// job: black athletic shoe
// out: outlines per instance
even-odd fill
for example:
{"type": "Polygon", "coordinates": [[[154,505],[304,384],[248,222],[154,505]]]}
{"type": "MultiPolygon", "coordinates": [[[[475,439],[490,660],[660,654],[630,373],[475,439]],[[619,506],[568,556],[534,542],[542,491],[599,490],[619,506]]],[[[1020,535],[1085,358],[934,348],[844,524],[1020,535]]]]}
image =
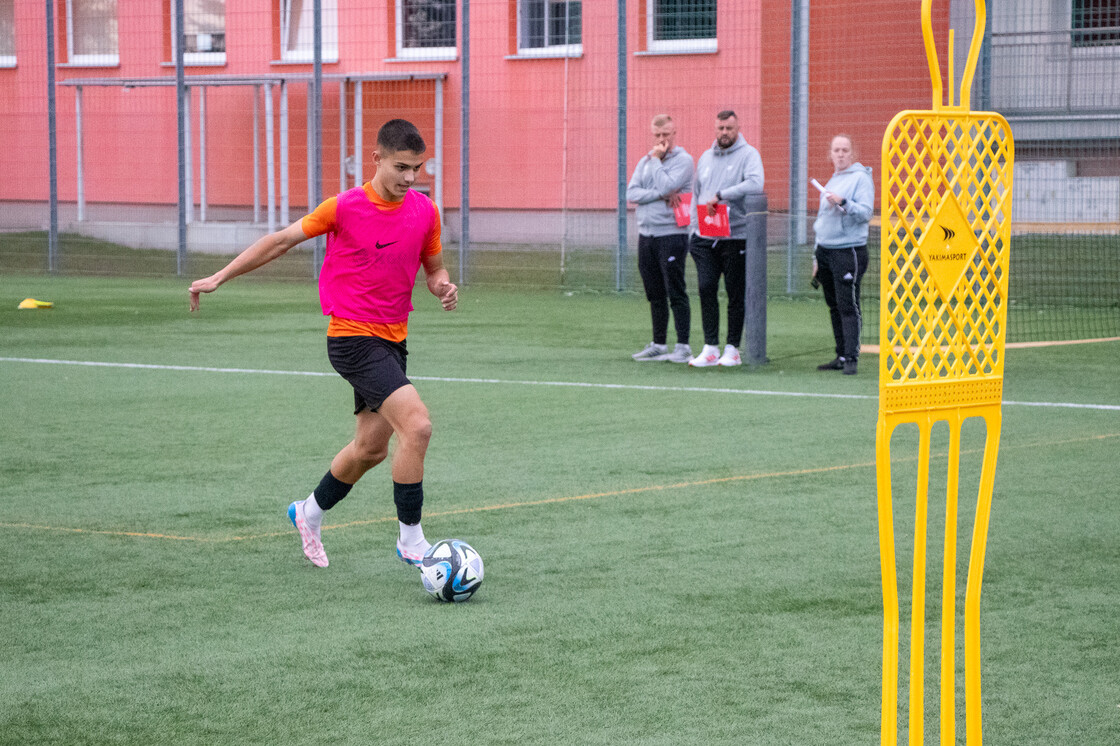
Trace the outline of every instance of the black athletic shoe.
{"type": "Polygon", "coordinates": [[[843,370],[845,362],[843,358],[837,357],[830,362],[817,366],[817,369],[822,371],[831,370],[843,370]]]}
{"type": "Polygon", "coordinates": [[[843,375],[857,375],[857,361],[853,360],[846,360],[843,364],[843,375]]]}

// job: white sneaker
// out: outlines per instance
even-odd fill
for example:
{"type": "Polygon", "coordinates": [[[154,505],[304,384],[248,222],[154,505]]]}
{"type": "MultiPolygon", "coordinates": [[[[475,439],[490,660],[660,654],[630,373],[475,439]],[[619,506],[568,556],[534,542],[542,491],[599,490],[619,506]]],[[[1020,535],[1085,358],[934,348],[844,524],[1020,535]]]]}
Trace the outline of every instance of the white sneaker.
{"type": "Polygon", "coordinates": [[[719,358],[718,362],[719,366],[730,367],[738,366],[742,364],[741,358],[737,348],[729,344],[725,346],[723,355],[719,358]]]}
{"type": "Polygon", "coordinates": [[[689,361],[689,365],[693,367],[709,367],[718,365],[720,360],[720,355],[718,347],[705,344],[700,354],[689,361]]]}
{"type": "Polygon", "coordinates": [[[692,352],[689,344],[685,344],[677,343],[672,353],[669,353],[665,359],[669,362],[674,363],[688,363],[692,357],[692,352]]]}
{"type": "Polygon", "coordinates": [[[632,359],[636,361],[659,361],[667,359],[669,355],[667,345],[650,342],[644,349],[632,355],[632,359]]]}

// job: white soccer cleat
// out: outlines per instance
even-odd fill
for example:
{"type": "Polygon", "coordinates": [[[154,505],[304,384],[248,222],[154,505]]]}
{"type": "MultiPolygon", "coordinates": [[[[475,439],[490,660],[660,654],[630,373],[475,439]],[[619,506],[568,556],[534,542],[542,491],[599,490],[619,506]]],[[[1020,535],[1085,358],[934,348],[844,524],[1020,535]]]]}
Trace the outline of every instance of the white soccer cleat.
{"type": "Polygon", "coordinates": [[[320,539],[320,530],[309,528],[304,513],[304,501],[290,503],[288,510],[288,517],[299,533],[302,540],[303,550],[308,559],[317,567],[327,567],[329,562],[320,539]]]}
{"type": "Polygon", "coordinates": [[[691,359],[688,364],[692,367],[707,367],[718,366],[720,359],[720,353],[718,347],[705,344],[699,355],[691,359]]]}
{"type": "Polygon", "coordinates": [[[632,355],[632,359],[636,361],[661,361],[667,359],[669,355],[667,345],[651,342],[642,350],[632,355]]]}
{"type": "Polygon", "coordinates": [[[718,362],[719,366],[728,367],[740,366],[742,363],[739,352],[736,347],[729,344],[725,346],[724,354],[719,358],[718,362]]]}

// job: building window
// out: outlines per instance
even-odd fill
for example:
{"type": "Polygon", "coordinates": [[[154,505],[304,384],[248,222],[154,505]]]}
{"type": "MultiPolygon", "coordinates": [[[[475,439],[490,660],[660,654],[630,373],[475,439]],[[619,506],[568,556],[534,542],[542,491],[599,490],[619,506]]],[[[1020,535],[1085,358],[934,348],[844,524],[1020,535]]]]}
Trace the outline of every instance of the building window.
{"type": "Polygon", "coordinates": [[[0,0],[0,68],[16,66],[15,29],[14,24],[14,0],[0,0]]]}
{"type": "Polygon", "coordinates": [[[456,0],[395,0],[396,56],[401,59],[420,60],[447,60],[456,58],[456,0]]]}
{"type": "Polygon", "coordinates": [[[1071,20],[1072,46],[1077,47],[1108,46],[1120,44],[1120,0],[1073,0],[1072,5],[1071,20]]]}
{"type": "MultiPolygon", "coordinates": [[[[226,48],[225,19],[226,0],[184,0],[183,5],[185,37],[184,54],[184,64],[224,64],[226,48]]],[[[173,40],[177,39],[175,25],[174,0],[170,0],[171,4],[171,32],[173,40]]]]}
{"type": "Polygon", "coordinates": [[[648,0],[647,21],[647,50],[654,52],[708,52],[717,50],[716,27],[716,0],[648,0]]]}
{"type": "Polygon", "coordinates": [[[117,0],[66,0],[67,61],[71,64],[94,66],[115,66],[119,64],[117,7],[117,0]]]}
{"type": "MultiPolygon", "coordinates": [[[[280,27],[281,61],[288,62],[307,63],[314,61],[314,0],[280,0],[280,27]]],[[[322,37],[321,59],[325,62],[338,62],[338,0],[320,0],[322,37]]]]}
{"type": "Polygon", "coordinates": [[[582,52],[582,2],[559,0],[521,0],[518,4],[518,54],[528,56],[579,56],[582,52]]]}

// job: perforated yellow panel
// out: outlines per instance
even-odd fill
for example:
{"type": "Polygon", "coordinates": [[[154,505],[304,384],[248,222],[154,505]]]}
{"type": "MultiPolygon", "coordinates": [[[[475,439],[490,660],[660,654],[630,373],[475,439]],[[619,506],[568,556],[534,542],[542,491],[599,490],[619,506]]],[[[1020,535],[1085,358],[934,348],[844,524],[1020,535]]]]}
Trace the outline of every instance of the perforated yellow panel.
{"type": "Polygon", "coordinates": [[[1007,311],[1007,272],[1009,252],[1013,141],[1006,120],[1000,115],[946,107],[936,112],[906,111],[894,117],[883,143],[880,369],[881,407],[913,409],[1000,401],[1001,388],[968,386],[979,398],[972,403],[951,387],[925,385],[937,381],[969,382],[1002,377],[1007,311]],[[899,389],[914,386],[916,390],[898,397],[899,389]]]}
{"type": "MultiPolygon", "coordinates": [[[[965,727],[968,746],[982,746],[979,610],[985,551],[1000,433],[1006,327],[1013,156],[1013,139],[1004,117],[955,105],[951,91],[944,106],[939,65],[933,38],[929,0],[922,0],[922,27],[933,90],[931,111],[903,111],[890,122],[883,143],[880,364],[880,390],[876,445],[880,564],[884,603],[881,744],[895,746],[898,739],[900,608],[895,549],[890,443],[894,428],[903,423],[918,425],[919,442],[910,609],[910,653],[907,733],[910,746],[922,746],[925,730],[925,612],[931,433],[934,423],[944,421],[949,425],[942,591],[940,691],[940,744],[956,745],[957,514],[962,422],[970,417],[983,418],[987,428],[972,536],[964,609],[965,727]]],[[[959,100],[967,104],[986,21],[985,1],[976,0],[976,18],[959,100]]],[[[954,33],[949,34],[950,79],[954,33]]]]}

